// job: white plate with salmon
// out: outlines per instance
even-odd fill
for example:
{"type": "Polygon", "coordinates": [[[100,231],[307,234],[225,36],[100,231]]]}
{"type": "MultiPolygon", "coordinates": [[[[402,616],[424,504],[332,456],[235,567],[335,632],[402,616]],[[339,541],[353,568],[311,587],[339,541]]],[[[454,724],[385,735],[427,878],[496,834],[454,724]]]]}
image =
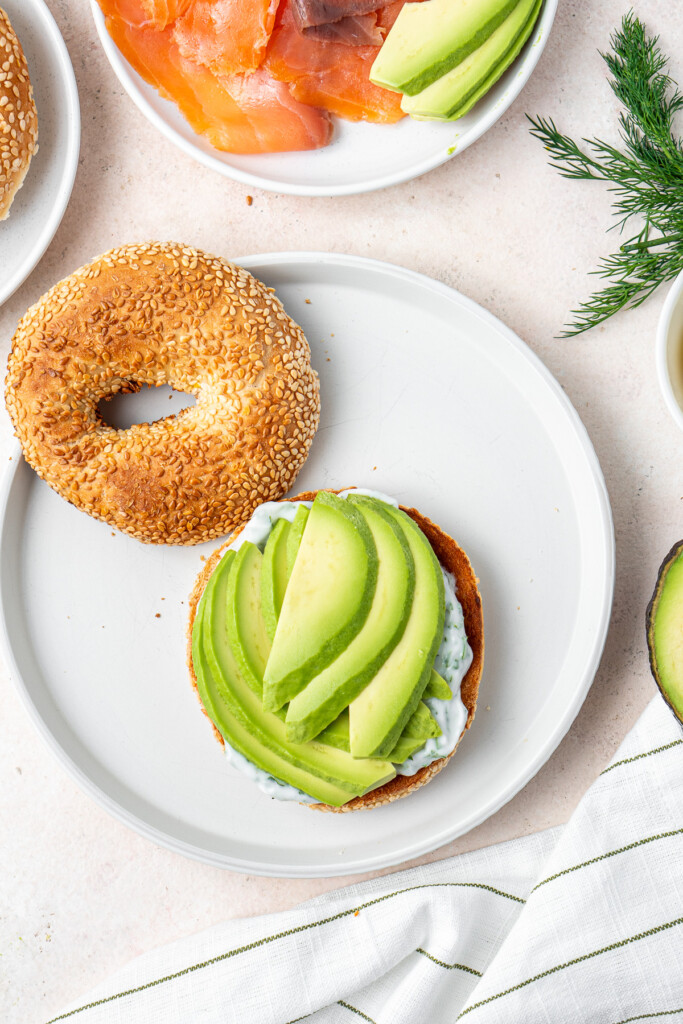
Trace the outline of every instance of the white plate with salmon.
{"type": "MultiPolygon", "coordinates": [[[[417,120],[404,115],[401,93],[373,84],[370,71],[389,33],[396,31],[403,7],[426,6],[435,0],[407,4],[400,0],[91,0],[96,27],[108,58],[123,87],[149,121],[188,155],[228,177],[258,188],[297,195],[324,196],[352,194],[384,188],[421,175],[463,151],[498,120],[521,91],[538,62],[552,27],[558,0],[543,0],[524,44],[508,50],[516,55],[505,71],[489,76],[482,97],[455,120],[417,120]]],[[[514,5],[521,0],[497,0],[500,7],[514,5]]]]}

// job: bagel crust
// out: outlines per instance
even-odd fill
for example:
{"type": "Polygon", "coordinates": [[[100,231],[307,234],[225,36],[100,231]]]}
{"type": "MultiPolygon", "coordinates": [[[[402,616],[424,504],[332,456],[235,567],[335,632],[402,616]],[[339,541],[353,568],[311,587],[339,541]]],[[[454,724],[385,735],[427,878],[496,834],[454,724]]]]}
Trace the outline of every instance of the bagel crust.
{"type": "MultiPolygon", "coordinates": [[[[447,756],[436,760],[420,769],[412,776],[397,775],[384,785],[352,799],[339,807],[318,803],[305,805],[315,810],[333,813],[342,813],[378,807],[409,795],[426,784],[447,765],[474,719],[484,662],[484,634],[482,604],[477,578],[466,554],[448,534],[414,508],[398,506],[416,522],[429,541],[441,565],[455,577],[456,595],[462,607],[465,630],[473,655],[472,661],[461,683],[460,695],[467,712],[465,727],[452,752],[447,756]]],[[[208,717],[200,698],[192,660],[192,632],[198,604],[211,575],[218,564],[228,544],[233,542],[238,532],[213,553],[204,566],[196,581],[190,597],[190,612],[187,637],[187,662],[192,683],[204,714],[208,717]]],[[[286,499],[290,501],[313,501],[318,491],[308,491],[286,499]]],[[[224,738],[209,717],[216,739],[224,746],[224,738]]]]}
{"type": "Polygon", "coordinates": [[[124,246],[104,254],[53,287],[24,315],[13,338],[6,383],[6,404],[27,461],[50,486],[79,509],[146,543],[194,544],[223,536],[248,519],[257,505],[285,494],[306,458],[319,421],[319,383],[310,363],[310,350],[301,328],[291,320],[272,291],[245,270],[219,258],[171,242],[124,246]],[[166,384],[196,396],[196,405],[161,420],[118,430],[103,422],[97,403],[114,395],[166,384]]]}
{"type": "Polygon", "coordinates": [[[33,155],[37,151],[38,119],[25,56],[6,12],[0,7],[0,62],[3,72],[0,82],[0,220],[7,219],[15,195],[22,185],[33,155]]]}

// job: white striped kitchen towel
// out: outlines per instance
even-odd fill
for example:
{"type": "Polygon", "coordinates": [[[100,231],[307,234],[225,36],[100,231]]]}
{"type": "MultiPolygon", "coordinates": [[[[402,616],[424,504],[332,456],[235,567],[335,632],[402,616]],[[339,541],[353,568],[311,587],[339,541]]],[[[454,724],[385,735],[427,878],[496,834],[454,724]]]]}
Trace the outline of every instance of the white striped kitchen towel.
{"type": "Polygon", "coordinates": [[[282,914],[229,922],[140,957],[99,988],[51,1020],[85,1024],[287,1024],[303,1020],[316,1024],[456,1024],[518,1024],[625,1024],[636,1021],[683,1020],[683,732],[661,699],[656,697],[564,827],[333,892],[282,914]]]}

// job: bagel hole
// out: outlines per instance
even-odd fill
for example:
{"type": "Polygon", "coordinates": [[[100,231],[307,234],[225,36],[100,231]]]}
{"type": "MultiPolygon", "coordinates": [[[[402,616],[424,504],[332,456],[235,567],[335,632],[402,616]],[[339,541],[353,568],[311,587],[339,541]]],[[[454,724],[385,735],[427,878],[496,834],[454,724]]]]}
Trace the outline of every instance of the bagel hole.
{"type": "Polygon", "coordinates": [[[117,430],[126,430],[135,425],[153,422],[178,413],[183,409],[196,405],[196,396],[187,393],[175,391],[168,385],[161,385],[154,387],[144,386],[138,393],[116,394],[109,399],[101,399],[97,406],[98,412],[105,424],[117,430]]]}

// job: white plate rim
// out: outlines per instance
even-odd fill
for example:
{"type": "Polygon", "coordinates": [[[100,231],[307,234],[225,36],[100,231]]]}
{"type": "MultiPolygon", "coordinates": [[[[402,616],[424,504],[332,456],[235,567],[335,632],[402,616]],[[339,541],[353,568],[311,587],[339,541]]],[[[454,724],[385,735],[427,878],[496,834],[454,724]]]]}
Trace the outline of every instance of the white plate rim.
{"type": "Polygon", "coordinates": [[[412,169],[379,176],[362,183],[331,186],[299,184],[267,178],[233,167],[189,142],[159,115],[139,89],[137,82],[138,76],[121,54],[106,29],[105,17],[96,0],[89,1],[99,39],[109,62],[121,85],[145,118],[172,143],[187,155],[224,176],[248,185],[280,194],[313,197],[326,197],[352,195],[376,191],[417,178],[450,160],[475,142],[499,120],[520,94],[534,70],[545,48],[554,20],[559,0],[545,0],[535,29],[533,44],[522,61],[518,72],[501,101],[489,110],[466,135],[461,136],[456,147],[447,148],[416,164],[412,169]]]}
{"type": "Polygon", "coordinates": [[[37,14],[42,18],[42,29],[49,40],[67,96],[67,107],[64,113],[64,119],[67,126],[66,150],[64,170],[56,200],[47,219],[30,252],[0,288],[0,305],[4,304],[28,277],[40,261],[51,242],[62,220],[70,199],[78,167],[81,129],[80,106],[76,80],[67,48],[54,17],[43,0],[32,0],[37,14]]]}
{"type": "MultiPolygon", "coordinates": [[[[32,700],[29,690],[19,671],[7,625],[5,579],[0,575],[0,648],[17,691],[32,720],[49,747],[80,787],[115,818],[162,847],[207,864],[246,874],[274,877],[312,878],[351,875],[397,866],[438,849],[479,825],[512,799],[540,770],[566,735],[584,702],[600,663],[610,622],[615,580],[615,536],[609,496],[597,455],[584,425],[567,395],[542,361],[516,334],[494,315],[455,289],[424,274],[387,262],[351,255],[310,251],[298,251],[256,254],[235,258],[234,262],[257,274],[266,265],[270,268],[292,265],[326,264],[388,275],[406,284],[428,289],[460,305],[504,337],[526,360],[559,401],[574,430],[591,473],[598,500],[603,549],[602,571],[605,583],[602,599],[602,612],[583,677],[574,690],[574,698],[536,753],[521,772],[485,804],[456,826],[413,844],[394,854],[366,857],[363,861],[319,866],[286,865],[279,871],[271,865],[213,853],[167,834],[120,805],[93,781],[58,742],[32,700]]],[[[17,441],[0,483],[0,564],[4,564],[3,550],[7,540],[6,522],[11,487],[23,458],[17,441]]]]}

